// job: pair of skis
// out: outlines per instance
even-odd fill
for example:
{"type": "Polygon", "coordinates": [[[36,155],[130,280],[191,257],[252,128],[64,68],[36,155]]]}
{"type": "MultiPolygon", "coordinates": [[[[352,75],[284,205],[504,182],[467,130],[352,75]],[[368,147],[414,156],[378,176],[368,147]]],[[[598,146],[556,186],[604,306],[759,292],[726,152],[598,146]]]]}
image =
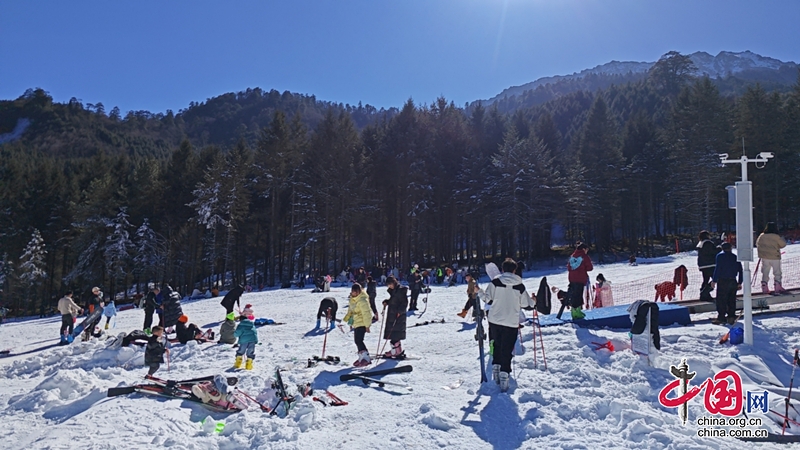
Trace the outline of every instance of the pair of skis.
{"type": "MultiPolygon", "coordinates": [[[[192,387],[198,384],[208,382],[213,382],[215,376],[208,376],[185,380],[165,380],[149,375],[145,377],[152,384],[139,384],[130,386],[110,388],[106,396],[111,397],[138,393],[162,396],[163,397],[180,399],[200,404],[208,408],[218,412],[239,412],[244,409],[234,403],[228,402],[227,406],[223,406],[205,402],[192,392],[192,387]]],[[[233,386],[238,383],[238,378],[229,376],[226,380],[229,386],[233,386]]],[[[264,406],[259,403],[263,410],[264,406]]],[[[248,395],[247,398],[252,399],[248,395]]]]}
{"type": "Polygon", "coordinates": [[[374,377],[397,373],[407,373],[412,371],[413,367],[409,365],[404,366],[399,366],[392,368],[344,374],[340,376],[340,381],[345,382],[355,380],[362,381],[364,385],[376,385],[383,389],[386,385],[401,387],[411,390],[412,389],[409,385],[375,378],[374,377]]]}

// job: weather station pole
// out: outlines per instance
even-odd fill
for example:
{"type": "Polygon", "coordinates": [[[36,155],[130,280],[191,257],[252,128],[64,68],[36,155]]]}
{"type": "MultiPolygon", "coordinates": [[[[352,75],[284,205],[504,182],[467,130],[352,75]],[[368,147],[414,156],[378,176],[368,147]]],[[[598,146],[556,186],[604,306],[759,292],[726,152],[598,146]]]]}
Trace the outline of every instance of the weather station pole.
{"type": "MultiPolygon", "coordinates": [[[[737,260],[743,263],[743,281],[744,333],[744,344],[753,345],[752,306],[750,264],[753,260],[753,247],[752,182],[748,181],[748,163],[754,163],[758,169],[763,167],[774,155],[770,152],[760,152],[756,158],[749,158],[745,155],[735,160],[728,159],[728,154],[720,154],[721,164],[741,164],[741,181],[735,182],[735,187],[729,187],[729,208],[736,208],[736,224],[737,260]],[[735,191],[735,198],[730,197],[735,191]]],[[[744,152],[744,140],[743,142],[743,154],[744,152]]]]}

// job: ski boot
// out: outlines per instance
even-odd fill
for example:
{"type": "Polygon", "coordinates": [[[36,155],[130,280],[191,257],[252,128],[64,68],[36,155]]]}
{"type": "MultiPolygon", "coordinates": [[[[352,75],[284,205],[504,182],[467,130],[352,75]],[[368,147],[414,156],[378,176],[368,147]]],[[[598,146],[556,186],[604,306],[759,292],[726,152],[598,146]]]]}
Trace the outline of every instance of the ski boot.
{"type": "Polygon", "coordinates": [[[391,348],[390,351],[385,352],[383,356],[385,358],[397,358],[402,357],[404,353],[401,347],[401,341],[397,341],[399,342],[394,343],[391,348]]]}
{"type": "Polygon", "coordinates": [[[498,384],[499,384],[501,393],[502,392],[507,392],[509,387],[509,380],[510,374],[506,372],[501,372],[500,371],[498,384]]]}
{"type": "Polygon", "coordinates": [[[359,356],[357,360],[353,363],[353,366],[358,367],[363,367],[367,366],[371,364],[371,360],[368,351],[367,350],[359,352],[359,356]]]}
{"type": "Polygon", "coordinates": [[[457,317],[458,316],[462,318],[465,318],[468,312],[468,310],[462,309],[463,310],[459,313],[457,313],[457,317]]]}
{"type": "Polygon", "coordinates": [[[493,364],[492,367],[492,378],[495,382],[496,384],[500,384],[500,365],[498,364],[493,364]]]}
{"type": "Polygon", "coordinates": [[[234,368],[238,369],[242,367],[242,359],[243,359],[241,355],[237,355],[235,359],[234,368]]]}
{"type": "Polygon", "coordinates": [[[246,362],[245,369],[248,370],[252,370],[253,368],[253,364],[254,360],[249,358],[248,358],[246,362]]]}
{"type": "Polygon", "coordinates": [[[762,294],[766,295],[770,294],[770,289],[769,291],[768,283],[764,281],[762,281],[761,284],[762,294]]]}
{"type": "Polygon", "coordinates": [[[581,309],[580,307],[573,307],[575,308],[571,308],[571,315],[573,320],[578,320],[583,319],[585,318],[585,314],[581,309]]]}
{"type": "Polygon", "coordinates": [[[314,329],[317,330],[315,329],[320,329],[320,319],[317,319],[316,324],[314,329]]]}
{"type": "Polygon", "coordinates": [[[144,332],[147,336],[151,336],[152,334],[151,328],[146,328],[143,330],[144,332]]]}
{"type": "Polygon", "coordinates": [[[69,343],[66,335],[61,335],[61,337],[59,345],[66,345],[69,343]]]}
{"type": "Polygon", "coordinates": [[[107,330],[111,327],[109,327],[109,323],[106,323],[104,327],[105,330],[107,330]]]}
{"type": "Polygon", "coordinates": [[[774,293],[779,294],[785,294],[787,291],[782,287],[782,283],[778,281],[775,281],[774,284],[774,293]]]}
{"type": "Polygon", "coordinates": [[[68,334],[66,338],[68,344],[70,344],[72,343],[74,339],[73,335],[69,334],[68,334]]]}

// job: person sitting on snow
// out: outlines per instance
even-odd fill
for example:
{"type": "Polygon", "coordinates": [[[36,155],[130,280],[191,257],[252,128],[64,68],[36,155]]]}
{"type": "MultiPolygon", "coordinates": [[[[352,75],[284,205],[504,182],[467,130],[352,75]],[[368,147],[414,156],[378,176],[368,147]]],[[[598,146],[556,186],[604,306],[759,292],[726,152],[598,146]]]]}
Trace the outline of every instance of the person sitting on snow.
{"type": "Polygon", "coordinates": [[[229,344],[233,344],[237,341],[234,335],[236,328],[235,316],[233,312],[227,314],[225,319],[220,328],[220,336],[219,343],[229,344]]]}
{"type": "Polygon", "coordinates": [[[195,324],[188,324],[188,318],[185,314],[180,316],[176,324],[176,334],[178,339],[181,344],[185,344],[190,340],[197,340],[206,341],[207,337],[205,333],[195,324]]]}

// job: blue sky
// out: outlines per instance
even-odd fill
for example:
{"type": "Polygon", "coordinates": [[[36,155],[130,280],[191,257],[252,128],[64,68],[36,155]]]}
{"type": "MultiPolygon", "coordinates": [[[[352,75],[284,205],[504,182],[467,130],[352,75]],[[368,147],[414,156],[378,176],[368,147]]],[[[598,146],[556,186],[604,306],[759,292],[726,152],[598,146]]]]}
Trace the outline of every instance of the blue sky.
{"type": "Polygon", "coordinates": [[[192,101],[201,101],[220,94],[255,87],[312,94],[319,99],[355,104],[360,101],[380,107],[400,106],[411,96],[417,103],[430,103],[440,95],[461,105],[468,101],[492,97],[508,86],[522,84],[544,76],[571,73],[613,60],[652,61],[671,49],[686,53],[749,50],[786,61],[800,61],[800,1],[671,1],[554,0],[236,1],[5,1],[0,2],[0,99],[14,99],[30,87],[42,87],[61,102],[74,96],[87,103],[102,102],[107,111],[118,105],[122,111],[146,109],[155,112],[185,108],[192,101]]]}

